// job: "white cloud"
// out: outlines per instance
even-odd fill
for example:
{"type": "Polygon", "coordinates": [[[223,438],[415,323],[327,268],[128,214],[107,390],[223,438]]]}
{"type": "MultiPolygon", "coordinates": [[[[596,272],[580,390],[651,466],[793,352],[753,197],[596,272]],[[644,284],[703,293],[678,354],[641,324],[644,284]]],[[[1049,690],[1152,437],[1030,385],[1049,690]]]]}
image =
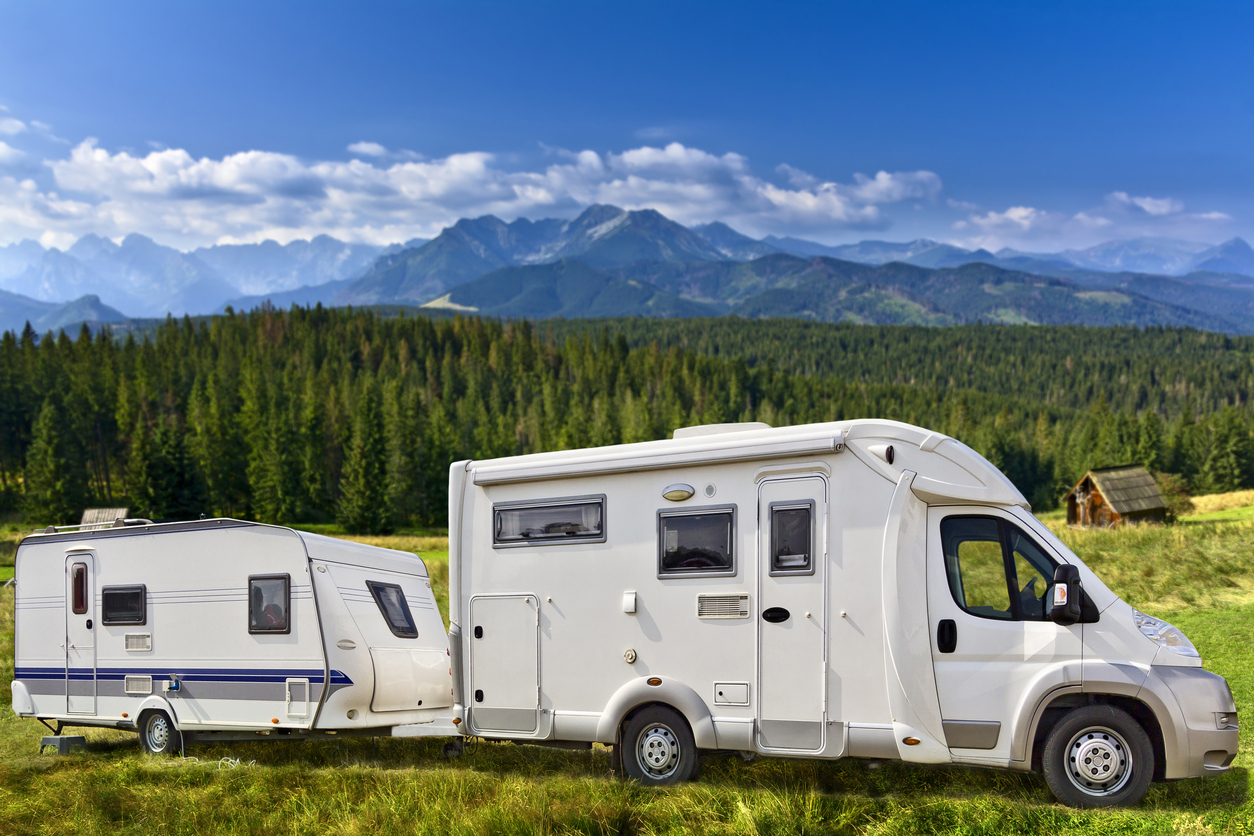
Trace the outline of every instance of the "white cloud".
{"type": "Polygon", "coordinates": [[[23,152],[9,145],[0,140],[0,164],[13,162],[25,156],[23,152]]]}
{"type": "Polygon", "coordinates": [[[721,219],[749,233],[813,231],[820,234],[851,228],[882,228],[888,224],[880,205],[935,196],[942,186],[932,172],[878,172],[874,177],[855,175],[852,183],[821,182],[817,178],[792,176],[783,186],[754,175],[746,158],[734,153],[717,155],[676,142],[660,147],[646,145],[617,153],[559,151],[551,164],[515,170],[490,153],[468,152],[428,161],[411,152],[394,153],[374,142],[354,143],[348,150],[371,159],[309,162],[289,154],[252,150],[215,158],[196,158],[181,148],[158,148],[145,153],[107,150],[89,138],[58,158],[44,160],[56,188],[8,179],[0,189],[0,225],[10,237],[37,237],[46,233],[120,235],[138,231],[163,242],[188,247],[218,241],[290,240],[325,233],[344,239],[385,243],[432,235],[461,217],[495,214],[505,218],[573,215],[592,203],[608,203],[629,209],[652,208],[687,225],[721,219]]]}
{"type": "Polygon", "coordinates": [[[1108,204],[1114,207],[1138,210],[1148,215],[1157,217],[1181,213],[1185,207],[1181,201],[1171,198],[1136,197],[1122,191],[1111,192],[1106,197],[1108,204]]]}
{"type": "Polygon", "coordinates": [[[25,131],[27,127],[23,122],[15,118],[9,117],[4,117],[0,119],[0,134],[11,135],[16,135],[25,131]]]}
{"type": "Polygon", "coordinates": [[[950,198],[946,200],[946,204],[951,208],[966,212],[973,212],[979,209],[978,204],[950,198]]]}

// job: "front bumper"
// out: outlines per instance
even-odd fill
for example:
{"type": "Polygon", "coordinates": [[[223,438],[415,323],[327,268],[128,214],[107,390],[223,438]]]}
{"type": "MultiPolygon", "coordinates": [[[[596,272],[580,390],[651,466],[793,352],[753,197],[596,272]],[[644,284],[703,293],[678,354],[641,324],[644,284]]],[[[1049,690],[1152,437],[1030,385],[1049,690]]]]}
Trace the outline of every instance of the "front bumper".
{"type": "Polygon", "coordinates": [[[1200,668],[1161,666],[1152,666],[1145,687],[1158,690],[1157,686],[1170,692],[1178,704],[1185,728],[1175,730],[1180,744],[1177,753],[1183,763],[1167,765],[1166,773],[1170,777],[1194,777],[1228,771],[1237,753],[1239,729],[1235,702],[1226,679],[1200,668]]]}

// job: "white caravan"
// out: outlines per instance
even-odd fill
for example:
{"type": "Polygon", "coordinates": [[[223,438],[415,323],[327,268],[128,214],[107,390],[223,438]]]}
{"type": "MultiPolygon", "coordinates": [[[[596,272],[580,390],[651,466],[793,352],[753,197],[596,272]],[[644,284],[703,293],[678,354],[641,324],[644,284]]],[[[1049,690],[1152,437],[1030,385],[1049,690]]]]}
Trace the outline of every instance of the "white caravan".
{"type": "Polygon", "coordinates": [[[14,711],[62,726],[102,726],[137,730],[144,747],[157,753],[178,750],[186,734],[208,738],[304,737],[327,734],[453,735],[457,731],[448,721],[453,695],[447,638],[423,562],[414,555],[271,526],[224,519],[157,525],[138,520],[107,529],[34,534],[21,541],[16,558],[14,711]]]}
{"type": "Polygon", "coordinates": [[[955,439],[894,421],[846,421],[775,429],[757,423],[679,429],[671,440],[453,464],[450,474],[450,609],[456,721],[467,735],[549,744],[612,744],[625,773],[646,783],[670,783],[694,775],[698,750],[729,750],[797,758],[856,757],[1041,770],[1058,799],[1083,807],[1137,803],[1153,781],[1227,771],[1238,749],[1236,708],[1226,680],[1202,669],[1197,652],[1177,628],[1137,612],[1116,596],[1032,514],[1022,494],[985,459],[955,439]]]}

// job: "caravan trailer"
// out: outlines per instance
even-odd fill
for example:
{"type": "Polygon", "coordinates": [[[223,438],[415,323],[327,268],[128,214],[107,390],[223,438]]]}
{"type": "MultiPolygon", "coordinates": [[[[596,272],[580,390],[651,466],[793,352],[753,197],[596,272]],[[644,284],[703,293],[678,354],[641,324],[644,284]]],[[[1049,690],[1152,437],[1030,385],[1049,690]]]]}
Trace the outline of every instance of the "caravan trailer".
{"type": "Polygon", "coordinates": [[[450,635],[457,702],[452,711],[468,736],[552,745],[611,744],[624,772],[643,783],[668,784],[694,776],[699,751],[720,750],[795,758],[864,758],[1042,771],[1056,797],[1077,807],[1136,804],[1153,781],[1225,772],[1237,753],[1237,715],[1226,680],[1202,669],[1198,653],[1177,628],[1130,608],[1032,514],[1022,494],[989,462],[955,439],[902,423],[862,420],[773,429],[760,423],[678,429],[670,440],[452,464],[450,475],[450,635]]]}
{"type": "Polygon", "coordinates": [[[14,712],[62,726],[96,726],[136,730],[146,750],[162,753],[180,750],[186,736],[233,739],[284,739],[333,734],[451,735],[452,678],[447,637],[423,561],[414,555],[266,525],[225,519],[159,525],[137,520],[94,530],[51,530],[24,538],[16,554],[14,712]]]}

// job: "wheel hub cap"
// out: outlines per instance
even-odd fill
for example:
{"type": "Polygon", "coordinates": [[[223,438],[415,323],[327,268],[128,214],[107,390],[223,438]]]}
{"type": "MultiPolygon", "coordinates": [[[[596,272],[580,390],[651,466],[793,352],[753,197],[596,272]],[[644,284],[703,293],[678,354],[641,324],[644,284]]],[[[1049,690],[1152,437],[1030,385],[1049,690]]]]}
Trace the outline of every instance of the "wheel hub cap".
{"type": "Polygon", "coordinates": [[[1131,774],[1132,760],[1126,742],[1112,730],[1103,728],[1090,728],[1082,731],[1074,737],[1068,747],[1068,774],[1074,786],[1091,795],[1109,795],[1115,793],[1125,785],[1131,774]]]}
{"type": "Polygon", "coordinates": [[[169,731],[166,721],[161,717],[156,717],[149,723],[148,730],[148,735],[150,746],[153,750],[159,750],[163,749],[168,739],[169,731]]]}
{"type": "Polygon", "coordinates": [[[665,778],[676,770],[680,757],[680,749],[677,738],[669,728],[657,724],[645,730],[639,738],[638,761],[642,769],[654,778],[665,778]]]}

